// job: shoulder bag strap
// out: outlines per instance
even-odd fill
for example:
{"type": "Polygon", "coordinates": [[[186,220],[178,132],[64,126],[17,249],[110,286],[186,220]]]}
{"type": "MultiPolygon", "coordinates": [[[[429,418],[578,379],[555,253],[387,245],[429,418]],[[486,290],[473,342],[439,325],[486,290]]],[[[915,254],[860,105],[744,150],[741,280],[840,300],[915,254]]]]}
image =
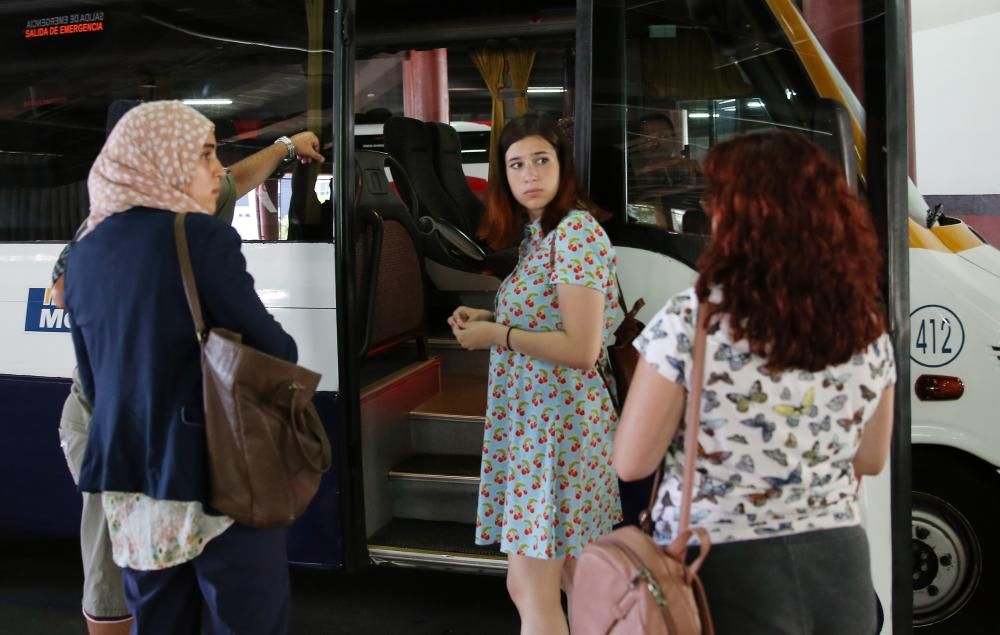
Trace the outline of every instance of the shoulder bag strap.
{"type": "Polygon", "coordinates": [[[191,314],[193,319],[199,344],[203,344],[207,335],[199,300],[196,283],[190,258],[189,250],[185,227],[186,213],[176,213],[174,225],[175,240],[183,285],[191,314]]]}
{"type": "Polygon", "coordinates": [[[685,437],[684,441],[685,457],[682,480],[682,499],[678,535],[689,529],[695,467],[697,454],[702,392],[703,385],[708,313],[703,305],[696,313],[697,325],[693,356],[693,365],[688,394],[685,437]]]}
{"type": "MultiPolygon", "coordinates": [[[[685,459],[683,471],[681,513],[677,534],[679,535],[689,528],[695,465],[697,457],[698,435],[700,424],[700,406],[704,374],[704,365],[707,331],[706,327],[707,313],[700,309],[697,314],[698,325],[696,331],[693,353],[693,363],[687,398],[685,422],[685,459]]],[[[647,533],[652,533],[652,511],[654,507],[663,470],[662,463],[655,475],[648,505],[639,515],[640,527],[647,533]]]]}

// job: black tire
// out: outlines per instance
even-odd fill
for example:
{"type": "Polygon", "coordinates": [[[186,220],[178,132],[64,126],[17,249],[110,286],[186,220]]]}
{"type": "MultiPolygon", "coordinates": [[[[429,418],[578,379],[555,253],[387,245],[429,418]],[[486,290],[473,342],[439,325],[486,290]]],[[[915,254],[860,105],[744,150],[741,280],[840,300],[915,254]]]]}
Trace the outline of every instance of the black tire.
{"type": "Polygon", "coordinates": [[[914,576],[914,626],[923,635],[996,633],[995,615],[997,592],[1000,587],[1000,547],[995,532],[996,522],[1000,517],[998,494],[1000,482],[995,469],[976,458],[960,451],[942,447],[913,445],[913,520],[912,524],[914,576]]]}

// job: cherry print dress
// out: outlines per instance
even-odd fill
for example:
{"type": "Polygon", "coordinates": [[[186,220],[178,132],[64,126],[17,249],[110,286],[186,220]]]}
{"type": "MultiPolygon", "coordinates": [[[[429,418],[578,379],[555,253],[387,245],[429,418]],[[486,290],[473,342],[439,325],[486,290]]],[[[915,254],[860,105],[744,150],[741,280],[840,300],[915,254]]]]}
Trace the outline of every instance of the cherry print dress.
{"type": "MultiPolygon", "coordinates": [[[[476,544],[501,544],[501,552],[545,559],[578,556],[585,545],[610,532],[621,516],[617,479],[612,464],[612,438],[618,419],[607,390],[597,369],[582,370],[556,365],[496,345],[491,351],[487,407],[476,528],[476,544]]],[[[586,211],[573,211],[546,237],[537,222],[527,225],[515,271],[501,284],[497,294],[496,322],[527,331],[552,331],[562,329],[556,287],[560,284],[578,285],[603,291],[605,298],[603,341],[608,342],[618,310],[615,282],[615,256],[609,240],[597,221],[586,211]]]]}

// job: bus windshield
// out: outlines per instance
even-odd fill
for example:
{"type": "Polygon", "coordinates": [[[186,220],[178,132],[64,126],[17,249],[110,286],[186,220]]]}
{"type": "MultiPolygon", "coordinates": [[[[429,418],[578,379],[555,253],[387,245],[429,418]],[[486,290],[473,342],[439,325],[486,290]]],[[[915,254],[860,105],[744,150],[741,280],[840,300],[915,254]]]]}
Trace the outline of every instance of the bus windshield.
{"type": "MultiPolygon", "coordinates": [[[[818,95],[798,57],[763,0],[743,3],[692,3],[663,0],[624,10],[623,102],[615,114],[624,122],[624,193],[624,206],[630,221],[654,224],[670,231],[681,231],[678,211],[696,206],[702,185],[700,165],[710,147],[737,134],[775,127],[787,127],[811,133],[813,114],[818,95]]],[[[691,225],[698,233],[708,228],[691,225]]]]}

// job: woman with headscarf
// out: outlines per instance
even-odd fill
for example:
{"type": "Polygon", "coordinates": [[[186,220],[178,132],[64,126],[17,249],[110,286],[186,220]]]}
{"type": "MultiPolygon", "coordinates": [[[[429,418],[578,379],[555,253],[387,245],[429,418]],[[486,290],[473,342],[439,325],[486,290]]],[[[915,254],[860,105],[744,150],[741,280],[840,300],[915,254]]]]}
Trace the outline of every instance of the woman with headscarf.
{"type": "Polygon", "coordinates": [[[137,633],[200,633],[203,607],[207,609],[206,633],[285,633],[290,602],[284,530],[245,527],[206,508],[208,488],[199,346],[183,289],[173,230],[175,214],[187,212],[185,228],[200,299],[208,324],[240,333],[246,345],[293,362],[298,357],[294,341],[267,312],[255,292],[234,229],[213,217],[222,169],[216,156],[213,124],[180,102],[151,102],[129,111],[116,126],[92,168],[88,182],[91,210],[86,229],[70,254],[65,277],[65,302],[70,313],[81,384],[94,413],[79,481],[81,491],[101,492],[116,563],[123,568],[126,598],[137,633]]]}

